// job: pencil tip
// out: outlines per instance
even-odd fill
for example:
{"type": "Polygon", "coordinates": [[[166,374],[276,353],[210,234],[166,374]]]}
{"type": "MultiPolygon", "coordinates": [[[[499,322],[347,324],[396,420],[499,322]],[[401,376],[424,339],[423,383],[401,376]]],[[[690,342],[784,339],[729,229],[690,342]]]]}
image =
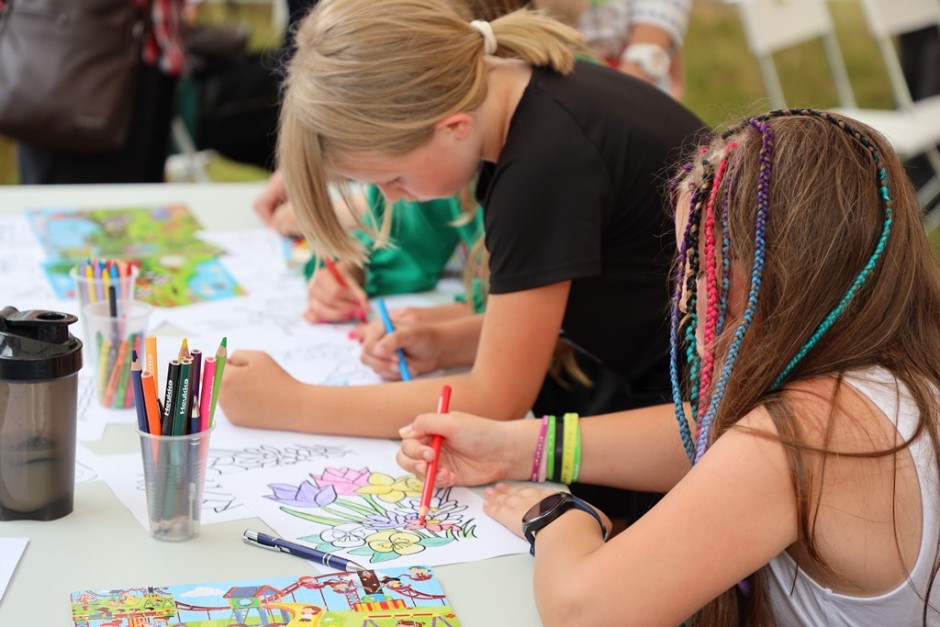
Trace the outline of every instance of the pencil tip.
{"type": "Polygon", "coordinates": [[[221,342],[221,346],[226,347],[227,347],[227,337],[223,337],[221,342]]]}

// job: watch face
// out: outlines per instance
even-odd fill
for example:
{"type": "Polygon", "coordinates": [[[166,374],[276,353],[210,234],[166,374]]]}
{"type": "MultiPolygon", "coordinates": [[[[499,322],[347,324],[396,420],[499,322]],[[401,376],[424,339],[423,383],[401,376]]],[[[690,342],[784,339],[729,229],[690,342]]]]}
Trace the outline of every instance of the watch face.
{"type": "Polygon", "coordinates": [[[568,499],[569,495],[566,493],[558,493],[549,496],[543,499],[527,511],[523,518],[523,523],[526,524],[537,520],[548,513],[556,509],[560,504],[568,499]]]}

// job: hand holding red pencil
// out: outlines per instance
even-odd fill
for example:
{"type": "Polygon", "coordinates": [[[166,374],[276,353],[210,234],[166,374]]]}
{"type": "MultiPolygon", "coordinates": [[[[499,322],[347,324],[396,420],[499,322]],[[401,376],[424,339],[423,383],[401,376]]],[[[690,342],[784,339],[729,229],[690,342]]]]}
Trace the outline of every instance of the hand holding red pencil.
{"type": "Polygon", "coordinates": [[[425,477],[433,459],[437,466],[434,487],[485,485],[499,481],[528,480],[541,422],[540,420],[519,420],[499,421],[460,412],[448,413],[426,413],[418,415],[413,422],[399,430],[402,441],[396,460],[402,468],[420,477],[425,477]],[[433,441],[435,436],[440,436],[442,444],[439,453],[434,452],[433,441]]]}
{"type": "MultiPolygon", "coordinates": [[[[437,473],[443,437],[436,433],[432,438],[431,445],[434,454],[433,458],[428,463],[426,470],[424,484],[419,507],[419,524],[424,526],[427,514],[431,510],[430,505],[434,490],[434,484],[437,473]]],[[[442,414],[449,413],[449,406],[452,389],[449,385],[444,385],[442,390],[437,409],[437,413],[442,414]]]]}
{"type": "Polygon", "coordinates": [[[304,317],[311,323],[356,321],[367,322],[368,297],[360,284],[363,277],[357,274],[357,269],[326,259],[325,267],[315,272],[308,283],[308,305],[304,317]]]}

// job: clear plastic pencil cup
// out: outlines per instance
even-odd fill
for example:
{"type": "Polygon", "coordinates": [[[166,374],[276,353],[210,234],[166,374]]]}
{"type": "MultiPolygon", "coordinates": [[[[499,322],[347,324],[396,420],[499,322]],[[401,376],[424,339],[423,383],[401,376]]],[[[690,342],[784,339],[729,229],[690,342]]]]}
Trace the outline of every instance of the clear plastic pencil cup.
{"type": "MultiPolygon", "coordinates": [[[[80,271],[81,266],[76,266],[70,269],[69,275],[75,286],[75,296],[79,304],[79,311],[83,311],[86,306],[94,302],[104,303],[108,302],[110,278],[107,283],[102,276],[88,276],[80,271]]],[[[129,265],[128,274],[120,277],[116,286],[115,297],[118,301],[130,301],[136,299],[136,289],[140,271],[137,266],[129,265]]],[[[90,359],[93,345],[93,335],[87,320],[82,318],[82,337],[86,345],[86,359],[90,359]]]]}
{"type": "Polygon", "coordinates": [[[176,542],[191,539],[199,534],[211,428],[189,435],[171,436],[159,436],[139,431],[144,474],[144,481],[150,527],[152,537],[161,541],[176,542]]]}
{"type": "Polygon", "coordinates": [[[84,343],[93,349],[85,356],[96,371],[97,382],[96,386],[98,402],[105,408],[124,409],[134,406],[131,370],[133,351],[137,351],[139,358],[143,358],[144,341],[153,307],[141,301],[116,301],[115,316],[109,302],[90,303],[83,308],[82,317],[90,334],[84,343]]]}

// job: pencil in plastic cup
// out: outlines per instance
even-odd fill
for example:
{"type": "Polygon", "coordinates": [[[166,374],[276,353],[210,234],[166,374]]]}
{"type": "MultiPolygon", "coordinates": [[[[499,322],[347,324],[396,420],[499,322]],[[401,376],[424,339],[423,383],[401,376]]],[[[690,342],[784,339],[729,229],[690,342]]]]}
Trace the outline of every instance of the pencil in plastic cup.
{"type": "Polygon", "coordinates": [[[211,429],[189,435],[173,436],[161,436],[139,431],[143,464],[146,496],[151,535],[155,539],[171,542],[185,541],[199,534],[211,429]]]}
{"type": "Polygon", "coordinates": [[[132,353],[135,349],[139,355],[143,353],[144,338],[153,308],[147,303],[132,300],[111,302],[101,301],[88,304],[82,310],[82,317],[91,335],[85,344],[93,346],[90,361],[97,369],[97,397],[100,404],[105,407],[122,409],[134,406],[131,372],[132,353]]]}
{"type": "MultiPolygon", "coordinates": [[[[107,287],[111,285],[111,275],[109,263],[117,265],[120,278],[116,287],[116,299],[121,300],[134,300],[136,296],[136,289],[139,267],[123,262],[100,260],[88,260],[70,269],[69,275],[75,286],[75,296],[79,304],[79,311],[83,310],[85,306],[91,303],[107,301],[108,295],[107,287]],[[106,273],[101,266],[107,269],[106,273]]],[[[83,339],[86,347],[91,347],[94,339],[87,324],[83,319],[82,323],[83,339]]],[[[85,357],[90,357],[88,352],[85,357]]]]}

